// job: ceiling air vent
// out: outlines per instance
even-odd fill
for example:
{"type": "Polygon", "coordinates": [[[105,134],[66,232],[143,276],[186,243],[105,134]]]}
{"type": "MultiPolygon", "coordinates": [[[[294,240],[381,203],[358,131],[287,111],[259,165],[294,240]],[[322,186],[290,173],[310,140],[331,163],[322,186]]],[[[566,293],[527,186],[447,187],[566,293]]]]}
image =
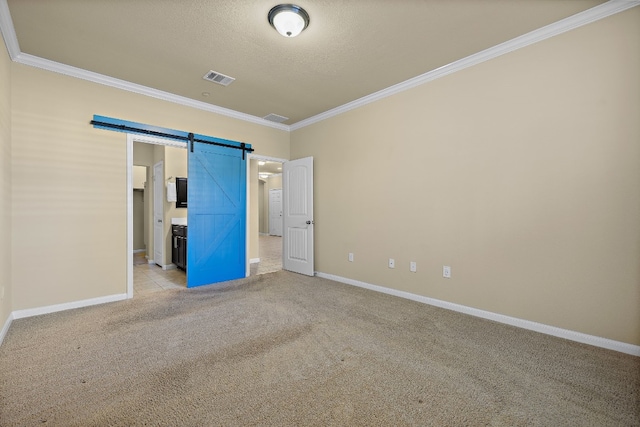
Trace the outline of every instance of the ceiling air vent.
{"type": "Polygon", "coordinates": [[[279,123],[285,122],[286,121],[290,118],[271,113],[266,116],[263,117],[263,119],[279,123]]]}
{"type": "Polygon", "coordinates": [[[204,77],[203,75],[203,79],[225,86],[227,86],[235,80],[235,78],[227,76],[223,74],[210,70],[204,77]]]}

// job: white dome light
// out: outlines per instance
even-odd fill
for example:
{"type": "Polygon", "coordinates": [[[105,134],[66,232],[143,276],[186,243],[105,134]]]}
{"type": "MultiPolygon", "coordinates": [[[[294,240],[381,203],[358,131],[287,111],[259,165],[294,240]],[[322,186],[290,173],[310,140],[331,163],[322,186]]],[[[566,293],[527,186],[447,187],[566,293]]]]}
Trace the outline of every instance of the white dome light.
{"type": "Polygon", "coordinates": [[[309,16],[305,10],[298,6],[291,4],[282,4],[271,9],[268,15],[269,23],[282,35],[286,37],[294,37],[300,34],[309,24],[309,16]]]}

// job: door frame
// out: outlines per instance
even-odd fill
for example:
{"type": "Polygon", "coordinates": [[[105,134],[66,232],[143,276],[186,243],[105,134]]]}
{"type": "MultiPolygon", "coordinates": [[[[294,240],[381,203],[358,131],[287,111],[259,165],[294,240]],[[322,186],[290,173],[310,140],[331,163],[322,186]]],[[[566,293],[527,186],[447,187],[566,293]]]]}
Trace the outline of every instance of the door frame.
{"type": "Polygon", "coordinates": [[[133,298],[133,165],[133,152],[134,142],[145,143],[155,145],[169,146],[186,149],[187,148],[185,143],[167,139],[136,134],[126,134],[126,160],[127,202],[127,221],[126,225],[127,243],[127,258],[126,262],[127,280],[127,299],[133,298]]]}
{"type": "Polygon", "coordinates": [[[248,278],[250,275],[250,211],[251,213],[250,204],[250,192],[251,188],[250,165],[250,160],[278,162],[284,164],[290,160],[250,153],[247,156],[248,166],[246,169],[247,178],[246,176],[246,196],[247,198],[246,209],[246,270],[245,274],[248,278]]]}
{"type": "MultiPolygon", "coordinates": [[[[127,223],[126,227],[127,237],[127,299],[133,298],[133,147],[135,142],[176,147],[186,149],[186,144],[180,142],[167,139],[136,134],[126,134],[127,147],[126,148],[126,161],[127,165],[126,170],[127,192],[127,223]]],[[[250,162],[246,170],[246,222],[245,253],[246,257],[245,274],[246,278],[250,276],[250,188],[251,183],[250,176],[250,162]]],[[[286,159],[249,153],[247,155],[247,161],[254,160],[260,161],[260,160],[284,163],[290,161],[286,159]]]]}

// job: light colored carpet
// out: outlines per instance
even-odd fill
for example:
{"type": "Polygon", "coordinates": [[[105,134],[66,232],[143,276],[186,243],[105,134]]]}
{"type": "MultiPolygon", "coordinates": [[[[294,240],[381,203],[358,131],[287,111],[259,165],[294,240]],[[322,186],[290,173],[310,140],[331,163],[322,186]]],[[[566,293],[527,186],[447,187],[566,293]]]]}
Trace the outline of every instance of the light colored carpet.
{"type": "Polygon", "coordinates": [[[365,426],[621,426],[640,425],[640,358],[596,348],[325,280],[281,271],[220,285],[153,293],[130,300],[14,321],[0,349],[0,425],[5,426],[254,426],[306,426],[310,425],[365,426]]]}

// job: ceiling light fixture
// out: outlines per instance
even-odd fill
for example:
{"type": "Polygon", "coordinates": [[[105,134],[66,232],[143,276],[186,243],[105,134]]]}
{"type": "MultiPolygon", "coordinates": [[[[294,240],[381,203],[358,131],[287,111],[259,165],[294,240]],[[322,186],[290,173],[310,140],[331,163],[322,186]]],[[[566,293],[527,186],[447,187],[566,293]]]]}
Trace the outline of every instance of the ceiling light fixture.
{"type": "Polygon", "coordinates": [[[268,14],[268,21],[280,34],[286,37],[294,37],[298,35],[309,25],[310,19],[308,13],[302,8],[296,5],[290,4],[280,4],[271,9],[268,14]]]}

